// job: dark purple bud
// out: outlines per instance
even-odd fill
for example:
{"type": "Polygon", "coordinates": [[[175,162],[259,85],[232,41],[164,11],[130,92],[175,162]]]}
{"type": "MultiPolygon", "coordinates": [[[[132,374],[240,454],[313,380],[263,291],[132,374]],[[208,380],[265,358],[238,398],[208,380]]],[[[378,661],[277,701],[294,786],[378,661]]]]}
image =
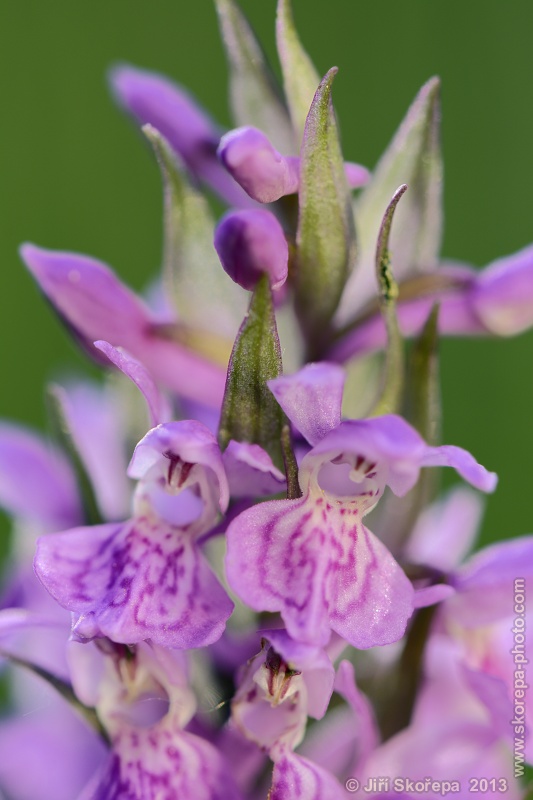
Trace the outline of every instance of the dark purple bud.
{"type": "Polygon", "coordinates": [[[259,209],[230,212],[221,219],[215,232],[214,245],[225,271],[234,281],[247,290],[252,290],[263,273],[268,274],[271,287],[276,291],[286,282],[288,270],[288,247],[282,227],[271,212],[259,209]]]}

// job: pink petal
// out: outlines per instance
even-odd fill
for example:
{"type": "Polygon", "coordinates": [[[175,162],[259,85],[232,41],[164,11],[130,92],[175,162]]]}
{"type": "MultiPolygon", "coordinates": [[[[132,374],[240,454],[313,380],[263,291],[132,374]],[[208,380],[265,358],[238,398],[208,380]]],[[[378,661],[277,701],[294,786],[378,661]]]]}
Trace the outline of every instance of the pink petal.
{"type": "Polygon", "coordinates": [[[401,637],[412,611],[413,589],[403,572],[385,548],[356,518],[357,509],[335,508],[323,501],[314,503],[305,498],[299,500],[266,502],[246,510],[230,524],[227,533],[228,548],[226,562],[228,581],[236,593],[256,611],[280,611],[291,638],[318,646],[327,644],[332,628],[355,647],[364,648],[395,641],[401,637]]]}
{"type": "Polygon", "coordinates": [[[154,427],[160,423],[166,421],[168,413],[165,402],[147,369],[139,362],[122,349],[114,347],[105,341],[94,341],[94,346],[106,355],[110,362],[114,365],[134,383],[142,394],[148,407],[150,427],[154,427]]]}
{"type": "Polygon", "coordinates": [[[28,244],[21,247],[21,255],[44,293],[60,315],[94,354],[93,341],[105,340],[115,347],[125,347],[133,357],[145,364],[155,379],[173,391],[212,407],[221,404],[225,383],[225,369],[204,359],[176,342],[157,336],[155,323],[144,304],[128,289],[118,279],[106,265],[89,257],[71,253],[48,251],[28,244]]]}
{"type": "Polygon", "coordinates": [[[229,484],[230,493],[233,498],[254,497],[266,496],[279,493],[286,489],[286,480],[282,472],[276,468],[270,457],[259,445],[231,440],[222,457],[229,484]]]}
{"type": "Polygon", "coordinates": [[[65,528],[80,522],[82,518],[82,509],[74,475],[67,460],[56,450],[35,434],[18,426],[4,422],[0,424],[0,505],[15,516],[36,521],[47,528],[65,528]]]}
{"type": "Polygon", "coordinates": [[[285,413],[300,432],[311,444],[315,444],[340,423],[342,399],[345,377],[345,371],[333,363],[321,362],[307,365],[298,372],[292,375],[279,377],[268,382],[268,386],[285,413]]]}
{"type": "MultiPolygon", "coordinates": [[[[218,443],[213,433],[203,424],[194,420],[184,420],[161,424],[149,431],[137,445],[133,454],[128,471],[130,478],[143,479],[149,470],[158,464],[163,463],[168,467],[168,459],[171,457],[190,464],[199,466],[207,471],[209,488],[218,496],[218,510],[226,511],[229,501],[229,488],[218,443]]],[[[210,497],[203,497],[207,503],[210,497]]],[[[210,496],[210,491],[206,493],[210,496]]]]}
{"type": "Polygon", "coordinates": [[[141,125],[150,124],[162,134],[193,175],[209,184],[231,205],[242,206],[249,204],[247,196],[227,173],[217,159],[216,152],[220,137],[220,130],[207,113],[183,88],[162,75],[122,64],[111,71],[110,80],[116,99],[141,125]]]}
{"type": "Polygon", "coordinates": [[[269,796],[270,800],[346,800],[346,789],[329,772],[301,756],[287,751],[282,757],[277,760],[274,767],[272,787],[269,796]]]}
{"type": "Polygon", "coordinates": [[[47,589],[61,605],[74,613],[73,634],[80,641],[106,635],[115,642],[134,643],[149,639],[165,647],[188,648],[204,646],[218,640],[234,607],[202,555],[182,530],[143,518],[125,523],[74,529],[63,534],[54,534],[41,538],[38,543],[35,565],[36,573],[47,589]]]}

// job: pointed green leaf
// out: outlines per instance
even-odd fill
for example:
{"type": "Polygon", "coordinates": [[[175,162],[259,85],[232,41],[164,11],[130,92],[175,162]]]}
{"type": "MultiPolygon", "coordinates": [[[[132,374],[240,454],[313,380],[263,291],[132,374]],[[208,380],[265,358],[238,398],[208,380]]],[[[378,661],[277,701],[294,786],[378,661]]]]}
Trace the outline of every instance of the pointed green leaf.
{"type": "Polygon", "coordinates": [[[277,149],[286,156],[292,154],[296,146],[289,116],[276,80],[269,66],[262,48],[242,11],[234,0],[215,0],[223,40],[225,44],[230,70],[230,99],[235,121],[239,126],[252,125],[264,131],[277,149]]]}
{"type": "Polygon", "coordinates": [[[314,357],[320,355],[319,344],[336,309],[355,258],[356,245],[350,194],[345,177],[343,160],[331,97],[331,87],[338,68],[333,68],[325,76],[315,94],[307,119],[301,153],[300,181],[295,280],[297,313],[314,357]]]}
{"type": "Polygon", "coordinates": [[[282,411],[267,385],[267,381],[280,375],[282,371],[281,351],[276,324],[272,296],[267,275],[263,275],[258,282],[251,299],[250,306],[236,339],[230,360],[219,430],[219,441],[221,448],[225,448],[231,439],[258,444],[267,451],[278,468],[283,469],[284,462],[281,439],[284,420],[282,411]]]}
{"type": "Polygon", "coordinates": [[[295,27],[290,0],[278,0],[276,29],[277,47],[283,74],[285,92],[293,126],[299,143],[303,137],[307,115],[316,90],[320,82],[320,76],[307,53],[302,46],[295,27]]]}
{"type": "Polygon", "coordinates": [[[376,295],[372,268],[375,243],[381,221],[382,210],[398,185],[405,182],[410,186],[409,194],[398,210],[391,245],[395,259],[395,274],[398,281],[435,268],[440,250],[442,227],[442,164],[440,144],[440,81],[434,77],[421,89],[399,129],[377,166],[370,182],[362,191],[354,205],[360,247],[358,268],[347,285],[340,304],[336,319],[342,326],[353,318],[365,303],[376,295]]]}
{"type": "Polygon", "coordinates": [[[381,396],[373,412],[374,416],[391,413],[396,413],[400,411],[404,379],[404,346],[398,323],[396,312],[396,303],[398,296],[398,287],[392,272],[389,244],[392,222],[399,201],[407,189],[405,184],[398,188],[389,204],[383,217],[379,232],[375,258],[375,267],[378,284],[378,297],[387,332],[387,347],[385,357],[385,365],[383,389],[381,396]]]}
{"type": "Polygon", "coordinates": [[[246,308],[246,296],[225,273],[220,264],[213,243],[215,225],[206,199],[190,183],[167,142],[155,128],[147,124],[143,130],[153,147],[162,175],[164,191],[164,244],[163,263],[164,277],[169,295],[173,300],[179,317],[180,329],[176,334],[178,338],[192,348],[226,364],[234,337],[246,308]]]}

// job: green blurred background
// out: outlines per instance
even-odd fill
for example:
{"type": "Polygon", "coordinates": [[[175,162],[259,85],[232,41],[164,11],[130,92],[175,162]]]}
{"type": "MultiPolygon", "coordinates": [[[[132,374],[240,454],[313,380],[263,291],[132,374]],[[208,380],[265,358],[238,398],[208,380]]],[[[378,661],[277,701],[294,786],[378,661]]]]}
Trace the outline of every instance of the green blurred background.
{"type": "MultiPolygon", "coordinates": [[[[16,247],[26,239],[47,247],[87,252],[111,264],[128,283],[140,290],[157,271],[161,249],[161,196],[158,171],[146,146],[108,96],[105,75],[111,63],[122,60],[163,72],[187,86],[222,124],[230,125],[226,96],[226,66],[211,0],[92,0],[88,4],[66,0],[28,0],[3,5],[0,43],[3,120],[0,151],[2,279],[0,329],[3,384],[0,396],[0,416],[46,428],[43,392],[45,381],[62,373],[94,371],[74,347],[19,262],[16,247]]],[[[532,55],[533,5],[528,1],[405,0],[401,3],[372,0],[293,0],[300,35],[321,73],[333,65],[341,67],[334,89],[346,158],[373,167],[421,84],[434,73],[442,76],[446,227],[443,254],[482,266],[533,241],[533,219],[531,207],[533,120],[533,64],[532,55]]],[[[485,541],[532,531],[530,506],[532,467],[533,333],[508,341],[448,341],[443,344],[444,440],[470,448],[480,461],[500,474],[499,492],[489,500],[484,529],[485,541]]],[[[275,0],[241,0],[273,61],[275,0]]],[[[0,540],[6,541],[7,521],[1,518],[0,540]]]]}

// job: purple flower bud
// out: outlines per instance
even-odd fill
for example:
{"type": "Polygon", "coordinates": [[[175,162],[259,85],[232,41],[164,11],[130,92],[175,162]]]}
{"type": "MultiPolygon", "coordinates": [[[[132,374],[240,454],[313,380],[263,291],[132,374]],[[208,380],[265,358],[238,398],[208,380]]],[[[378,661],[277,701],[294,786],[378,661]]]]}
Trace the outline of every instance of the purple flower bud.
{"type": "Polygon", "coordinates": [[[277,151],[263,132],[254,127],[242,127],[228,133],[222,137],[218,150],[219,157],[230,174],[254,200],[264,203],[273,202],[283,196],[297,192],[299,183],[299,159],[294,157],[286,158],[277,151]]]}
{"type": "Polygon", "coordinates": [[[286,282],[288,271],[288,247],[282,227],[272,213],[261,209],[230,212],[224,216],[218,225],[215,234],[214,245],[226,273],[243,288],[250,290],[254,288],[262,273],[268,273],[271,286],[276,291],[286,282]]]}
{"type": "MultiPolygon", "coordinates": [[[[300,180],[300,158],[291,156],[286,157],[277,151],[263,132],[251,126],[246,126],[230,131],[222,137],[217,152],[220,160],[230,174],[252,199],[262,203],[271,203],[286,195],[298,192],[300,180]]],[[[365,167],[352,163],[345,163],[345,174],[350,188],[355,189],[365,185],[369,179],[369,172],[365,167]]]]}

